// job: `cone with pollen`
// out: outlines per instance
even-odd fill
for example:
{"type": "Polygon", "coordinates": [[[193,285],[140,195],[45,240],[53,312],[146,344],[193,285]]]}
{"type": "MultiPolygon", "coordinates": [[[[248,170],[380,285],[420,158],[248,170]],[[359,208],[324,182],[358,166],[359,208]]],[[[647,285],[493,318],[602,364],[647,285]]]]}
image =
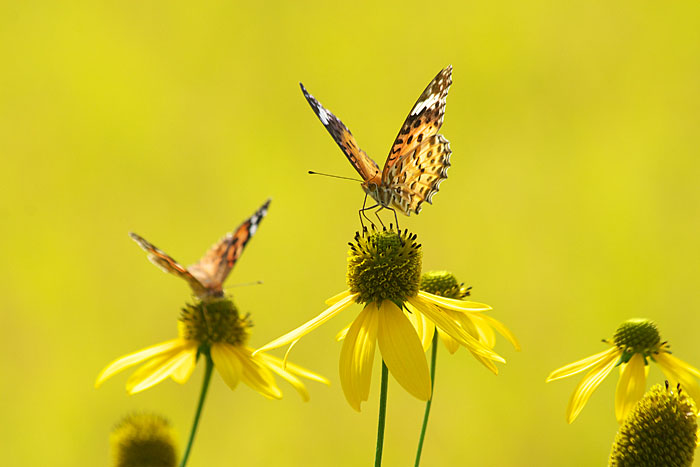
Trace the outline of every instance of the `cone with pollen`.
{"type": "Polygon", "coordinates": [[[122,371],[137,364],[144,363],[127,381],[127,391],[132,394],[148,389],[169,377],[181,384],[188,380],[200,355],[209,355],[223,380],[233,390],[241,381],[267,398],[280,400],[282,393],[275,381],[275,374],[290,383],[306,401],[310,398],[301,377],[328,384],[328,380],[302,367],[289,363],[284,366],[281,360],[263,353],[253,354],[253,349],[248,346],[249,330],[252,325],[247,315],[242,317],[233,302],[225,297],[187,304],[183,309],[178,323],[179,337],[147,348],[122,357],[109,364],[98,376],[95,386],[99,387],[105,380],[122,371]]]}
{"type": "Polygon", "coordinates": [[[616,331],[613,339],[602,341],[612,347],[607,350],[565,366],[552,372],[546,380],[548,382],[574,375],[588,370],[587,374],[575,389],[568,406],[566,416],[569,423],[573,422],[579,414],[594,391],[606,377],[617,365],[621,368],[615,396],[615,416],[621,424],[634,406],[644,395],[649,362],[652,361],[658,364],[667,379],[674,387],[678,384],[694,401],[700,401],[700,388],[695,378],[700,377],[700,370],[679,359],[671,354],[670,345],[662,341],[656,323],[645,319],[631,319],[621,324],[616,331]]]}
{"type": "Polygon", "coordinates": [[[697,419],[694,404],[679,388],[672,390],[667,383],[666,387],[659,385],[653,386],[636,405],[618,431],[612,450],[609,462],[610,467],[688,467],[692,465],[697,439],[697,419]]]}
{"type": "Polygon", "coordinates": [[[169,422],[163,417],[153,414],[131,414],[122,419],[112,432],[110,439],[114,467],[175,467],[177,463],[177,452],[174,434],[169,422]]]}
{"type": "Polygon", "coordinates": [[[407,231],[366,229],[356,234],[348,252],[347,290],[327,300],[329,308],[303,325],[262,347],[259,352],[288,345],[290,349],[302,337],[317,328],[355,303],[363,305],[363,309],[343,332],[343,345],[340,356],[340,380],[346,398],[352,407],[359,411],[362,402],[368,400],[375,349],[378,345],[383,360],[398,383],[411,394],[422,400],[427,400],[432,392],[428,368],[421,339],[407,313],[408,306],[461,344],[469,347],[486,360],[505,361],[461,326],[461,322],[444,311],[467,312],[479,312],[491,309],[487,305],[437,296],[420,290],[422,259],[422,247],[417,241],[417,236],[407,231]]]}

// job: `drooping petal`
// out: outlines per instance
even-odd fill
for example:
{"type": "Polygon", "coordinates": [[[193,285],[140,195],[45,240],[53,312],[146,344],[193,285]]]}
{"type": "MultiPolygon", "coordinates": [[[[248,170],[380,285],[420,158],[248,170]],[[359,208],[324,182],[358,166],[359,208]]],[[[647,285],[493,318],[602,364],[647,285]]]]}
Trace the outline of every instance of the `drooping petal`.
{"type": "Polygon", "coordinates": [[[484,358],[484,357],[475,353],[470,350],[470,351],[475,359],[481,363],[488,369],[493,373],[498,376],[498,367],[494,364],[492,360],[484,358]]]}
{"type": "Polygon", "coordinates": [[[180,348],[151,361],[138,370],[128,379],[126,387],[128,394],[134,394],[154,386],[172,375],[175,370],[184,362],[190,358],[193,351],[190,347],[180,348]]]}
{"type": "Polygon", "coordinates": [[[448,334],[443,331],[438,327],[435,327],[443,343],[447,349],[450,354],[454,354],[458,350],[460,346],[459,342],[454,339],[448,334]]]}
{"type": "MultiPolygon", "coordinates": [[[[282,378],[294,387],[305,402],[309,401],[310,397],[308,392],[304,384],[291,370],[292,364],[287,363],[286,368],[283,365],[283,361],[264,353],[260,353],[255,356],[261,361],[273,372],[282,378]]],[[[325,379],[307,370],[303,370],[319,378],[325,379]]]]}
{"type": "Polygon", "coordinates": [[[479,312],[492,310],[492,307],[488,305],[480,303],[462,300],[449,298],[431,294],[424,291],[419,291],[417,296],[424,300],[432,303],[440,307],[460,312],[479,312]]]}
{"type": "Polygon", "coordinates": [[[693,400],[697,406],[700,406],[700,388],[692,372],[687,371],[688,364],[681,360],[665,352],[661,352],[653,356],[655,360],[673,388],[680,383],[681,387],[693,400]]]}
{"type": "Polygon", "coordinates": [[[95,383],[96,389],[107,379],[117,373],[142,362],[148,359],[171,351],[183,345],[183,339],[178,338],[157,344],[119,358],[112,362],[100,372],[95,383]]]}
{"type": "Polygon", "coordinates": [[[232,351],[237,354],[242,366],[241,379],[244,383],[267,398],[274,399],[282,399],[282,393],[278,387],[272,374],[261,360],[260,362],[257,356],[252,355],[247,348],[231,346],[232,351]]]}
{"type": "Polygon", "coordinates": [[[325,300],[325,304],[329,306],[331,306],[350,295],[351,294],[350,290],[346,290],[336,295],[325,300]]]}
{"type": "Polygon", "coordinates": [[[622,423],[635,405],[644,395],[646,380],[644,358],[641,354],[637,353],[631,357],[629,361],[622,369],[620,377],[617,384],[615,399],[615,412],[618,423],[622,423]]]}
{"type": "Polygon", "coordinates": [[[617,347],[613,347],[604,351],[583,359],[564,366],[550,373],[545,382],[550,382],[577,374],[590,368],[602,361],[608,359],[611,354],[619,356],[620,351],[617,347]]]}
{"type": "Polygon", "coordinates": [[[516,337],[512,334],[510,330],[506,327],[499,321],[485,314],[479,314],[478,317],[481,320],[485,321],[507,340],[512,344],[516,351],[520,351],[521,349],[520,345],[516,337]]]}
{"type": "Polygon", "coordinates": [[[342,329],[336,334],[335,339],[338,342],[342,341],[346,336],[349,329],[352,324],[352,322],[351,322],[342,329]]]}
{"type": "Polygon", "coordinates": [[[258,349],[254,352],[255,354],[272,349],[284,346],[293,342],[317,328],[354,303],[356,298],[360,294],[351,294],[339,301],[317,316],[303,325],[280,337],[272,341],[258,349]]]}
{"type": "Polygon", "coordinates": [[[420,339],[424,352],[430,347],[435,329],[435,325],[410,304],[406,303],[406,308],[405,313],[414,327],[420,339]]]}
{"type": "Polygon", "coordinates": [[[683,371],[692,375],[700,379],[700,372],[697,368],[667,352],[661,352],[657,355],[663,354],[662,358],[668,365],[672,365],[673,367],[683,371]]]}
{"type": "Polygon", "coordinates": [[[431,398],[431,384],[429,370],[424,351],[415,329],[409,320],[399,308],[390,300],[384,300],[381,305],[378,316],[378,328],[377,339],[382,357],[390,372],[401,386],[418,399],[425,401],[431,398]]]}
{"type": "Polygon", "coordinates": [[[211,344],[210,353],[215,367],[224,381],[231,390],[235,390],[240,380],[242,371],[242,365],[240,357],[234,350],[234,346],[230,344],[222,342],[211,344]]]}
{"type": "MultiPolygon", "coordinates": [[[[328,385],[330,385],[330,381],[321,375],[316,373],[301,366],[288,362],[287,362],[284,370],[290,373],[318,382],[328,385]]],[[[273,364],[278,366],[283,367],[283,360],[268,354],[263,353],[258,355],[267,363],[273,364]]]]}
{"type": "MultiPolygon", "coordinates": [[[[495,333],[493,329],[486,321],[481,319],[482,314],[474,313],[470,313],[468,314],[464,313],[463,316],[468,318],[473,324],[477,331],[479,340],[483,343],[488,347],[492,348],[496,345],[496,340],[495,333]]],[[[456,314],[458,312],[451,312],[456,314]]]]}
{"type": "Polygon", "coordinates": [[[611,371],[617,363],[618,357],[617,353],[609,353],[606,357],[598,362],[576,387],[567,408],[566,414],[567,422],[572,423],[579,414],[594,391],[611,371]]]}
{"type": "Polygon", "coordinates": [[[188,358],[183,361],[173,372],[170,377],[175,381],[180,384],[186,383],[189,379],[196,365],[197,355],[197,345],[195,342],[191,342],[189,348],[191,351],[188,358]]]}
{"type": "Polygon", "coordinates": [[[463,345],[474,352],[479,354],[486,358],[504,363],[506,361],[493,351],[485,346],[463,329],[460,324],[456,322],[448,315],[430,303],[425,303],[415,298],[408,297],[408,302],[421,312],[439,328],[463,345]]]}
{"type": "Polygon", "coordinates": [[[339,370],[341,386],[347,401],[355,410],[360,411],[361,402],[368,400],[376,342],[378,322],[378,310],[374,302],[367,304],[351,325],[344,340],[340,355],[339,370]]]}

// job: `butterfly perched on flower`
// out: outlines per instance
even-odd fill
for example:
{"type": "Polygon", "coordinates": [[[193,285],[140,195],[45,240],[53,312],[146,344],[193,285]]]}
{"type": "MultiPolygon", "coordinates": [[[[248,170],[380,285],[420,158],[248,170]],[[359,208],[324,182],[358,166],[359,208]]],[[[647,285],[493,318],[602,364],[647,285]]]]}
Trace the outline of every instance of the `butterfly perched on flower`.
{"type": "Polygon", "coordinates": [[[338,118],[325,108],[300,84],[305,97],[318,117],[354,167],[363,179],[362,187],[366,194],[361,212],[375,208],[392,210],[396,216],[395,208],[408,216],[413,212],[419,214],[424,201],[432,205],[432,196],[438,191],[440,183],[447,178],[447,170],[450,166],[451,149],[448,140],[438,133],[443,122],[447,95],[451,82],[452,65],[439,72],[419,97],[402,126],[392,146],[381,173],[376,162],[360,149],[354,137],[345,125],[338,118]],[[367,194],[377,202],[374,206],[366,207],[367,194]]]}
{"type": "Polygon", "coordinates": [[[134,233],[129,233],[130,237],[142,248],[148,253],[148,258],[158,267],[187,281],[196,296],[202,300],[223,296],[223,284],[250,239],[255,234],[261,221],[266,214],[271,200],[268,199],[255,213],[235,230],[229,233],[213,246],[209,250],[198,262],[186,268],[182,266],[171,257],[140,236],[134,233]]]}

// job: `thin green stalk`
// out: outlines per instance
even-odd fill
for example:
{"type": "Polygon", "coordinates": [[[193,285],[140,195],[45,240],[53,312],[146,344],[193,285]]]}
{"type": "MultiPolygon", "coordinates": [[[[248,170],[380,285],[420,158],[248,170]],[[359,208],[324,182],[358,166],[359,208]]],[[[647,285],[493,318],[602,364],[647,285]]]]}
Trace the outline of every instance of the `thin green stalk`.
{"type": "Polygon", "coordinates": [[[431,397],[426,403],[426,405],[423,422],[420,435],[417,451],[415,462],[415,467],[419,467],[427,426],[428,420],[431,408],[433,392],[434,392],[435,375],[436,365],[438,337],[437,329],[435,330],[432,341],[431,367],[430,371],[431,383],[431,397]]]}
{"type": "Polygon", "coordinates": [[[211,378],[214,366],[212,359],[208,352],[205,352],[206,358],[206,367],[199,400],[194,419],[188,443],[179,467],[185,467],[191,450],[201,414],[206,396],[207,395],[209,383],[211,378]]]}
{"type": "Polygon", "coordinates": [[[388,387],[388,368],[382,359],[382,370],[381,383],[380,402],[378,420],[378,428],[375,461],[375,467],[380,467],[381,465],[383,448],[385,421],[386,417],[386,410],[388,387]]]}

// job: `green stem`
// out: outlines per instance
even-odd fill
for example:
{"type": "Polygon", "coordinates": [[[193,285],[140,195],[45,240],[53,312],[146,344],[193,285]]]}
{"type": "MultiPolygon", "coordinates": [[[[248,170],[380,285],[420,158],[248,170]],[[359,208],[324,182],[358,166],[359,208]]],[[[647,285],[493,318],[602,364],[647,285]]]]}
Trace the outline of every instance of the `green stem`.
{"type": "Polygon", "coordinates": [[[388,368],[382,359],[382,370],[381,383],[380,402],[378,420],[378,428],[375,461],[375,467],[380,467],[381,465],[383,448],[385,421],[386,417],[386,408],[388,388],[388,368]]]}
{"type": "Polygon", "coordinates": [[[431,398],[427,401],[418,446],[415,462],[415,467],[419,467],[423,445],[427,428],[428,419],[430,413],[434,388],[436,364],[437,352],[437,345],[438,335],[437,330],[435,330],[432,341],[431,370],[430,369],[431,385],[431,398]]]}
{"type": "Polygon", "coordinates": [[[205,352],[206,360],[206,367],[199,400],[194,419],[188,443],[179,467],[185,467],[191,450],[201,414],[208,389],[214,366],[212,359],[208,352],[205,352]]]}

